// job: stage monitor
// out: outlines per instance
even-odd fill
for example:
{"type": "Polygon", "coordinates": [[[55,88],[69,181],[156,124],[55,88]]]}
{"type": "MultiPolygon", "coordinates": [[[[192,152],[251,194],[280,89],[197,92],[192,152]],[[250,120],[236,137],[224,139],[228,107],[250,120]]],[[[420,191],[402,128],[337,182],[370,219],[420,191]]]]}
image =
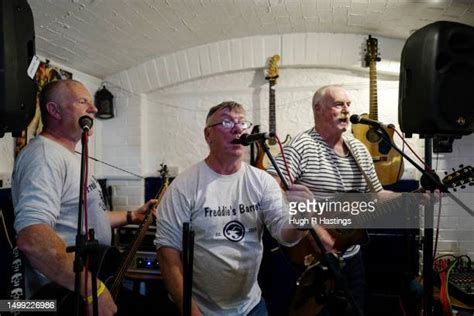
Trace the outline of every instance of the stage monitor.
{"type": "Polygon", "coordinates": [[[439,135],[466,135],[474,131],[474,100],[472,96],[474,79],[474,27],[454,22],[439,21],[428,25],[413,33],[407,40],[402,51],[401,60],[399,95],[399,123],[402,131],[410,137],[412,133],[426,136],[439,135]]]}

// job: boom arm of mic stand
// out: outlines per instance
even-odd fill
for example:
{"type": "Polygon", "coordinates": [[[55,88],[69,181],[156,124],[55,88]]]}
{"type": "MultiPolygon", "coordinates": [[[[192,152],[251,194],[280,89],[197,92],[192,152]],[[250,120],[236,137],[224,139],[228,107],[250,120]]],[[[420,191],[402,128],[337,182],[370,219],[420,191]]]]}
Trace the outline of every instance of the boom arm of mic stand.
{"type": "Polygon", "coordinates": [[[289,188],[288,182],[287,182],[280,169],[276,163],[273,156],[270,151],[268,146],[265,141],[261,141],[260,144],[263,148],[266,154],[271,162],[277,173],[285,190],[288,190],[289,188]]]}
{"type": "MultiPolygon", "coordinates": [[[[317,232],[313,229],[309,229],[310,234],[315,241],[320,251],[323,255],[324,260],[329,269],[334,276],[337,284],[342,285],[346,297],[353,308],[355,315],[364,316],[361,310],[357,304],[348,286],[347,282],[341,272],[341,270],[334,261],[334,258],[329,251],[326,250],[317,232]]],[[[276,163],[273,156],[270,151],[268,146],[265,141],[260,142],[260,143],[272,164],[278,175],[285,190],[289,190],[289,186],[287,182],[280,169],[276,163]]]]}
{"type": "Polygon", "coordinates": [[[408,161],[434,184],[435,184],[437,189],[444,193],[452,199],[459,205],[467,212],[472,216],[474,216],[474,211],[471,209],[460,200],[448,191],[448,189],[440,180],[433,176],[433,174],[424,169],[420,166],[411,158],[393,143],[387,133],[384,129],[379,128],[374,130],[378,135],[382,137],[383,140],[399,153],[405,159],[408,161]]]}

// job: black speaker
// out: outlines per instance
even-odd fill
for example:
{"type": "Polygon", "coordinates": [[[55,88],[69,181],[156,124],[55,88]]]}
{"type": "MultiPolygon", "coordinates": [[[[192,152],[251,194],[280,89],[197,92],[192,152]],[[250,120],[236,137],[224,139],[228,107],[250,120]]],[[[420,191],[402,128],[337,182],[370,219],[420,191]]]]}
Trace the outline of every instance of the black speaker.
{"type": "Polygon", "coordinates": [[[409,136],[413,133],[428,136],[437,134],[458,135],[466,135],[474,131],[474,98],[472,97],[474,85],[474,27],[454,22],[439,21],[426,26],[412,34],[407,40],[402,51],[401,62],[399,94],[399,123],[402,131],[409,136]]]}
{"type": "Polygon", "coordinates": [[[23,129],[28,125],[35,113],[35,106],[36,86],[33,80],[28,77],[27,72],[29,64],[35,54],[35,38],[33,17],[31,9],[26,0],[1,0],[0,25],[0,137],[3,137],[5,132],[12,132],[13,136],[18,136],[23,129]]]}

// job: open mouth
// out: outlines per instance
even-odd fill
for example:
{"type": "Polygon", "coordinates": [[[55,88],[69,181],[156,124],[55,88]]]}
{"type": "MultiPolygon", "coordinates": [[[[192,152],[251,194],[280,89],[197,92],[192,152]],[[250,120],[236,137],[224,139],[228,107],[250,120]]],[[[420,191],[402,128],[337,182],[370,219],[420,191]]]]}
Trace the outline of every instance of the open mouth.
{"type": "Polygon", "coordinates": [[[236,137],[229,142],[232,144],[240,144],[239,140],[240,138],[241,137],[236,137]]]}
{"type": "Polygon", "coordinates": [[[347,117],[342,117],[344,118],[339,118],[338,121],[344,123],[348,123],[349,122],[349,118],[347,117]]]}

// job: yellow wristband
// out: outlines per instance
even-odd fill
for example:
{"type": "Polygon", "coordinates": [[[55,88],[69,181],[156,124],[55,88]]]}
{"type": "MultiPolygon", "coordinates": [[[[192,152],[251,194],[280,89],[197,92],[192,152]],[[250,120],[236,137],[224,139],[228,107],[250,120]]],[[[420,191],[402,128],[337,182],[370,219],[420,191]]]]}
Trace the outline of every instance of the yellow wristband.
{"type": "MultiPolygon", "coordinates": [[[[104,283],[99,280],[98,283],[97,293],[97,297],[98,297],[103,294],[103,293],[105,289],[106,288],[104,283]]],[[[87,297],[87,302],[88,304],[92,304],[93,302],[93,295],[91,295],[87,297]]]]}

